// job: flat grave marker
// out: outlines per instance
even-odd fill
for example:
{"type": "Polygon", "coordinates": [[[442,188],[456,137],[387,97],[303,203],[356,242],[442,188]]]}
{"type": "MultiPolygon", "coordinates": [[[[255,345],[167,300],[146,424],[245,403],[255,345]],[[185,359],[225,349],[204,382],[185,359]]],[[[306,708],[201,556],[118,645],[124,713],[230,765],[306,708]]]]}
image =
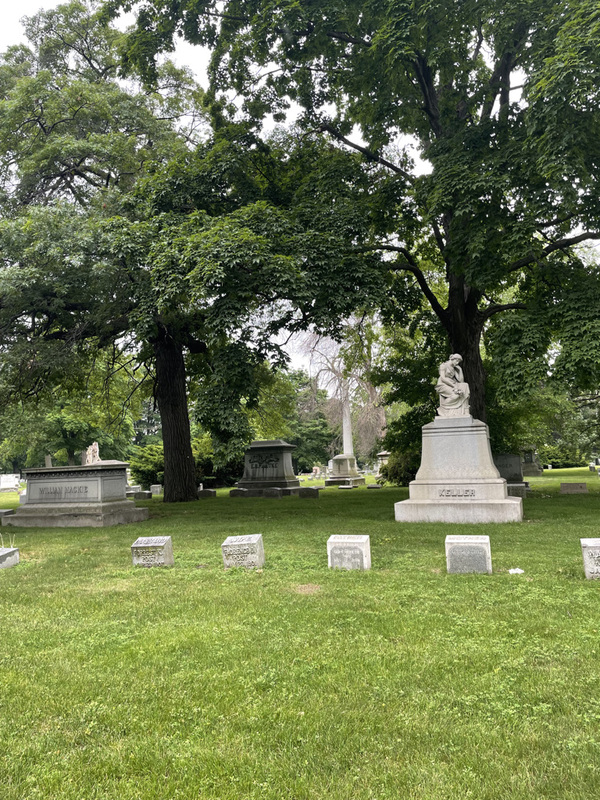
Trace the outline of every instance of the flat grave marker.
{"type": "Polygon", "coordinates": [[[170,536],[159,536],[157,537],[139,537],[131,546],[133,565],[146,567],[165,566],[174,566],[174,561],[172,545],[172,540],[170,536]]]}
{"type": "Polygon", "coordinates": [[[560,494],[569,494],[584,493],[588,493],[587,483],[560,483],[560,494]]]}
{"type": "Polygon", "coordinates": [[[265,560],[264,548],[262,534],[252,534],[254,535],[236,536],[230,536],[223,542],[221,548],[225,570],[234,567],[257,568],[263,568],[265,560]]]}
{"type": "Polygon", "coordinates": [[[448,535],[445,540],[445,548],[448,573],[456,574],[471,573],[492,573],[491,549],[489,535],[448,535]]]}
{"type": "Polygon", "coordinates": [[[333,569],[356,570],[367,570],[371,568],[370,540],[369,535],[333,535],[328,538],[327,544],[328,566],[333,569]]]}

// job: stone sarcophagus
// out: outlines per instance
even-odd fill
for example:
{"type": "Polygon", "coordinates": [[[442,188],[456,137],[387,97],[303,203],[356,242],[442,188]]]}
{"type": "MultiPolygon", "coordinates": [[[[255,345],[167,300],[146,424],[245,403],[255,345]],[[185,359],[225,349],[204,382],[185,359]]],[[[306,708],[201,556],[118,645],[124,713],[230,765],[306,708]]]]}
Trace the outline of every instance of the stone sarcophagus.
{"type": "Polygon", "coordinates": [[[244,473],[242,478],[238,483],[238,489],[257,490],[261,493],[266,489],[276,487],[282,489],[292,489],[299,490],[300,483],[295,474],[293,468],[291,454],[296,447],[280,439],[278,440],[258,440],[251,443],[245,454],[244,473]]]}

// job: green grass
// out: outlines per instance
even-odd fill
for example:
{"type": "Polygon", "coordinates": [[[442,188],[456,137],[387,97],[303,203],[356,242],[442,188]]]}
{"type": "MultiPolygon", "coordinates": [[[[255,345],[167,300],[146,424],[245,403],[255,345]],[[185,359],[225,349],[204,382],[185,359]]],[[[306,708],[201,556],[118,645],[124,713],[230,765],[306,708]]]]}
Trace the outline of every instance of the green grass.
{"type": "MultiPolygon", "coordinates": [[[[170,506],[153,499],[148,523],[104,529],[2,529],[15,535],[22,564],[0,572],[0,799],[116,800],[228,799],[347,800],[550,798],[587,800],[600,795],[600,583],[584,579],[579,538],[600,535],[600,479],[586,470],[556,470],[532,481],[523,523],[485,526],[401,525],[393,521],[393,503],[407,497],[407,489],[324,491],[319,499],[231,499],[221,492],[216,500],[170,506]],[[494,575],[446,575],[444,549],[447,532],[490,534],[494,575]],[[326,540],[333,533],[370,533],[373,569],[367,573],[330,571],[326,565],[326,540]],[[264,571],[223,570],[219,546],[227,535],[262,532],[267,560],[264,571]],[[130,545],[139,534],[173,536],[175,568],[145,570],[131,567],[130,545]],[[559,481],[588,481],[590,495],[559,496],[559,481]],[[511,566],[525,569],[524,575],[508,575],[511,566]]],[[[0,507],[16,505],[16,495],[0,495],[0,507]]]]}

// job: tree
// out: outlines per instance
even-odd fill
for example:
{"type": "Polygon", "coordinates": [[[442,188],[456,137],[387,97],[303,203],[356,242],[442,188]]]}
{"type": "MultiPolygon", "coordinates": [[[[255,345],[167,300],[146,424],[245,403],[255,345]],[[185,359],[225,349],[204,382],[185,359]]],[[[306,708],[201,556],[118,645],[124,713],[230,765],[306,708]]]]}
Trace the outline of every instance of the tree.
{"type": "MultiPolygon", "coordinates": [[[[392,293],[398,306],[413,305],[415,287],[426,300],[446,336],[448,349],[462,353],[474,416],[485,420],[485,371],[480,348],[482,334],[494,318],[534,307],[543,321],[559,307],[562,321],[591,319],[598,328],[598,310],[585,295],[572,292],[583,272],[574,249],[582,242],[600,238],[600,97],[599,19],[596,0],[532,0],[500,5],[494,0],[383,3],[379,0],[269,2],[258,0],[197,0],[174,5],[170,0],[108,0],[107,12],[137,9],[137,25],[125,49],[125,66],[136,65],[150,82],[156,78],[155,53],[171,50],[176,35],[212,48],[211,92],[217,117],[228,111],[258,123],[269,113],[282,120],[293,102],[301,107],[303,128],[326,135],[341,148],[359,153],[372,168],[372,230],[369,242],[346,241],[345,248],[370,248],[388,258],[392,293]],[[423,165],[410,156],[413,144],[423,165]]],[[[598,337],[582,329],[577,353],[596,365],[600,363],[598,337]]],[[[588,376],[579,376],[590,386],[597,377],[597,365],[588,376]]]]}

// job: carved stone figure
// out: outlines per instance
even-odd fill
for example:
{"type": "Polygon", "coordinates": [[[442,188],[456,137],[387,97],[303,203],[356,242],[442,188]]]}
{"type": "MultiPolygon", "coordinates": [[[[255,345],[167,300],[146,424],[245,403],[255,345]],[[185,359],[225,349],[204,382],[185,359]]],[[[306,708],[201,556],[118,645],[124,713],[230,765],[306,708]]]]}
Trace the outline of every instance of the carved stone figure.
{"type": "Polygon", "coordinates": [[[99,454],[99,447],[97,442],[95,442],[86,449],[85,454],[85,461],[82,457],[82,465],[93,464],[97,463],[101,461],[99,454]]]}
{"type": "Polygon", "coordinates": [[[469,403],[470,392],[468,384],[464,382],[463,372],[461,367],[462,357],[458,354],[452,354],[447,362],[442,363],[439,368],[439,378],[435,388],[440,398],[440,405],[437,410],[439,417],[453,417],[468,416],[470,412],[469,403]]]}

